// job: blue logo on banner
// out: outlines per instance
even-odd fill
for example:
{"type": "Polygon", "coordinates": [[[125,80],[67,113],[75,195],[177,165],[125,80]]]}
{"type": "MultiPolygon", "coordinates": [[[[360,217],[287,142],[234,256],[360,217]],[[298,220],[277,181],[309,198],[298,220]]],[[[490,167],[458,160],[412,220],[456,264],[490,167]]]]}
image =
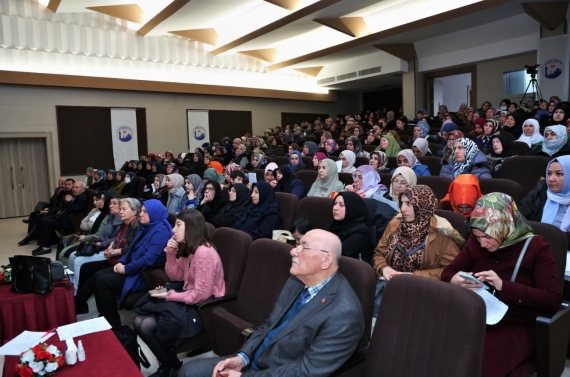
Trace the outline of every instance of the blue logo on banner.
{"type": "Polygon", "coordinates": [[[204,127],[200,126],[196,126],[193,130],[194,138],[197,140],[204,140],[206,137],[206,131],[204,127]]]}
{"type": "Polygon", "coordinates": [[[564,67],[564,65],[562,61],[557,59],[551,59],[544,64],[544,75],[545,77],[550,79],[554,79],[558,77],[562,74],[564,67]]]}
{"type": "Polygon", "coordinates": [[[129,142],[133,137],[133,132],[131,128],[127,126],[122,126],[117,130],[117,135],[120,141],[125,142],[129,142]]]}

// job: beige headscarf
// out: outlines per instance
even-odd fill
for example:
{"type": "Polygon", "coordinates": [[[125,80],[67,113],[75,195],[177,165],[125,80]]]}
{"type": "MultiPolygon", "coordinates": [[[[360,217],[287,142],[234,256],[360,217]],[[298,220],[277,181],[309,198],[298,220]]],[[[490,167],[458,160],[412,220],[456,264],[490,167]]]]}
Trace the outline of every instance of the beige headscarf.
{"type": "MultiPolygon", "coordinates": [[[[408,184],[407,188],[417,185],[417,177],[415,173],[411,168],[404,166],[396,168],[392,176],[392,180],[401,174],[408,184]]],[[[395,191],[393,183],[390,183],[390,195],[393,201],[398,201],[398,195],[395,191]]]]}
{"type": "Polygon", "coordinates": [[[338,176],[338,171],[336,163],[330,159],[324,159],[320,162],[326,166],[327,176],[324,180],[318,177],[311,187],[311,188],[307,196],[329,197],[332,192],[339,192],[343,190],[343,184],[339,181],[338,176]]]}

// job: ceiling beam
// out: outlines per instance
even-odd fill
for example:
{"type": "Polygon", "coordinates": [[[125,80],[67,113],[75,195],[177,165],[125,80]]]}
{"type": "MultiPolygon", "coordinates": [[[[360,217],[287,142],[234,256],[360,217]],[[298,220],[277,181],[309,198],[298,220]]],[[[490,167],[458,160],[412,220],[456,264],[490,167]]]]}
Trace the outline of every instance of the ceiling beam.
{"type": "Polygon", "coordinates": [[[277,52],[278,51],[274,48],[270,48],[266,49],[250,50],[243,51],[239,51],[238,53],[246,55],[272,63],[276,60],[277,52]]]}
{"type": "Polygon", "coordinates": [[[406,61],[409,61],[417,57],[416,51],[413,43],[404,43],[400,44],[383,44],[373,45],[377,48],[399,58],[406,61]]]}
{"type": "Polygon", "coordinates": [[[525,13],[545,27],[550,30],[555,30],[565,19],[568,6],[568,0],[563,2],[536,2],[522,3],[521,5],[525,12],[525,13]]]}
{"type": "Polygon", "coordinates": [[[319,73],[322,69],[325,66],[318,66],[314,67],[310,67],[300,68],[296,68],[295,70],[305,74],[309,76],[316,77],[317,77],[319,73]]]}
{"type": "Polygon", "coordinates": [[[331,18],[315,19],[314,21],[328,27],[340,32],[356,38],[370,34],[370,31],[363,17],[342,17],[340,18],[331,18]]]}
{"type": "Polygon", "coordinates": [[[300,0],[264,0],[267,2],[285,9],[292,11],[296,9],[300,2],[300,0]]]}
{"type": "Polygon", "coordinates": [[[163,22],[174,14],[191,0],[175,0],[167,6],[150,20],[141,27],[137,32],[140,35],[145,36],[157,26],[163,22]]]}
{"type": "Polygon", "coordinates": [[[208,28],[206,29],[194,29],[174,31],[169,31],[168,33],[180,36],[186,38],[204,43],[211,45],[216,46],[218,42],[218,35],[214,28],[208,28]]]}
{"type": "Polygon", "coordinates": [[[136,4],[125,4],[123,5],[100,6],[92,7],[85,7],[87,9],[121,19],[136,23],[142,23],[144,19],[144,11],[136,4]]]}
{"type": "Polygon", "coordinates": [[[56,13],[59,6],[61,2],[61,0],[49,0],[49,2],[47,6],[47,8],[51,10],[52,12],[56,13]]]}
{"type": "Polygon", "coordinates": [[[264,35],[274,31],[291,23],[311,14],[337,3],[343,0],[321,0],[317,2],[292,13],[291,14],[263,27],[222,46],[212,51],[213,55],[218,55],[228,51],[264,35]]]}
{"type": "Polygon", "coordinates": [[[369,44],[381,39],[390,37],[426,27],[452,19],[457,18],[473,13],[478,12],[513,2],[514,0],[487,0],[472,4],[445,12],[426,18],[407,23],[393,28],[381,31],[337,45],[300,56],[269,66],[268,68],[273,71],[301,63],[320,58],[364,45],[369,44]]]}

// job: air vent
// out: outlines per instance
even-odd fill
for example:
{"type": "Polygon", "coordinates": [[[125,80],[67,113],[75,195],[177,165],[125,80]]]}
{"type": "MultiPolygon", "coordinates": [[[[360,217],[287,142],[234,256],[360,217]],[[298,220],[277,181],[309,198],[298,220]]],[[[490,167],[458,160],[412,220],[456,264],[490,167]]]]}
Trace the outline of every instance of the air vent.
{"type": "Polygon", "coordinates": [[[329,84],[327,83],[335,82],[335,76],[319,80],[317,82],[318,85],[329,84]]]}
{"type": "Polygon", "coordinates": [[[357,72],[351,72],[346,74],[340,75],[336,77],[337,81],[345,80],[357,77],[357,72]]]}
{"type": "Polygon", "coordinates": [[[379,73],[381,72],[381,66],[377,67],[376,67],[359,71],[358,74],[358,76],[364,76],[379,73]]]}

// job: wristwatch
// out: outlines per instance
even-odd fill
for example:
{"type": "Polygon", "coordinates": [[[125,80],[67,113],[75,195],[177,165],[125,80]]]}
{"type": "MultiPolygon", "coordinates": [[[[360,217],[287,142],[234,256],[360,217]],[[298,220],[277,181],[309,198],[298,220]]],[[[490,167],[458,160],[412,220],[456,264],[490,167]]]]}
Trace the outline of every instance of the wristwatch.
{"type": "Polygon", "coordinates": [[[114,250],[111,251],[111,256],[114,256],[114,250]]]}

